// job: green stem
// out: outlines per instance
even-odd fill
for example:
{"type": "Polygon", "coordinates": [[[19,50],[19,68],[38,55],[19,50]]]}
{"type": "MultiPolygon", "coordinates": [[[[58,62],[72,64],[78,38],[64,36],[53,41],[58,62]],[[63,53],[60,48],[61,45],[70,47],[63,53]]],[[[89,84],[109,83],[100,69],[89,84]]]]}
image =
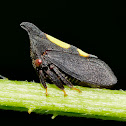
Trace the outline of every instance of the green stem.
{"type": "Polygon", "coordinates": [[[90,88],[78,86],[74,86],[77,88],[81,90],[82,92],[80,93],[65,86],[65,90],[68,96],[64,97],[64,93],[53,84],[47,84],[48,88],[48,92],[49,96],[45,96],[45,90],[40,84],[31,82],[23,81],[12,81],[5,79],[0,79],[0,109],[14,110],[21,111],[28,111],[28,113],[34,112],[42,114],[53,114],[52,118],[54,118],[58,115],[74,116],[78,117],[97,118],[107,120],[111,120],[126,121],[126,92],[121,90],[110,90],[106,89],[90,88]]]}

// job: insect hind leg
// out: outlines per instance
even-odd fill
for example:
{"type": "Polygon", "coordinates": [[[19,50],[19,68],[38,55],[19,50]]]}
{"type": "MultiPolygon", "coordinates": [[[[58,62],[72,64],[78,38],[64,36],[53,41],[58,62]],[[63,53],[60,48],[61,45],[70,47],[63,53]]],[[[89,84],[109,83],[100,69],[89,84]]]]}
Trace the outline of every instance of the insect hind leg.
{"type": "Polygon", "coordinates": [[[78,89],[73,87],[73,85],[70,81],[66,79],[64,74],[61,72],[59,70],[55,65],[51,64],[50,67],[50,68],[54,70],[55,72],[65,84],[71,88],[71,89],[76,90],[79,92],[82,92],[78,89]]]}
{"type": "Polygon", "coordinates": [[[61,89],[64,93],[64,96],[67,96],[66,91],[65,93],[64,87],[61,81],[57,75],[56,75],[54,71],[52,71],[49,69],[45,71],[46,73],[55,85],[61,89]]]}

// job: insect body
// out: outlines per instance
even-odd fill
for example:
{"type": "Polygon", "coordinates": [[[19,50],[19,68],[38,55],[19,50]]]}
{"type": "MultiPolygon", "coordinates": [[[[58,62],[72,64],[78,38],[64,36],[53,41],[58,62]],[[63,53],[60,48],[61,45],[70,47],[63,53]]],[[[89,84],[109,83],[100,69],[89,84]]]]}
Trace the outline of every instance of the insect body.
{"type": "Polygon", "coordinates": [[[63,84],[65,84],[69,86],[69,87],[79,91],[80,93],[80,90],[73,87],[73,85],[70,80],[69,82],[69,77],[73,78],[79,82],[81,84],[85,83],[93,87],[108,87],[113,85],[117,83],[117,80],[114,74],[108,65],[104,62],[96,57],[96,56],[89,54],[74,46],[66,43],[55,38],[43,32],[37,28],[34,24],[27,22],[23,22],[19,25],[21,25],[21,27],[27,31],[30,39],[30,51],[33,65],[40,79],[40,81],[43,85],[46,90],[46,96],[47,94],[47,87],[45,81],[46,78],[48,78],[58,87],[63,90],[65,96],[66,94],[63,84]]]}

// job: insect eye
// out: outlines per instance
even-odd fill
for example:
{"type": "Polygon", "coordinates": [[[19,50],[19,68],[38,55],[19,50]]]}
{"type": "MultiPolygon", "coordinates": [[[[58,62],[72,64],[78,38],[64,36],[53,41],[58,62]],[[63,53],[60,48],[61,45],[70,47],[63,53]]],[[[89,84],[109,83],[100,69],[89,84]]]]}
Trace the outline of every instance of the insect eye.
{"type": "Polygon", "coordinates": [[[35,62],[36,67],[38,67],[42,64],[42,60],[40,59],[36,59],[35,62]]]}

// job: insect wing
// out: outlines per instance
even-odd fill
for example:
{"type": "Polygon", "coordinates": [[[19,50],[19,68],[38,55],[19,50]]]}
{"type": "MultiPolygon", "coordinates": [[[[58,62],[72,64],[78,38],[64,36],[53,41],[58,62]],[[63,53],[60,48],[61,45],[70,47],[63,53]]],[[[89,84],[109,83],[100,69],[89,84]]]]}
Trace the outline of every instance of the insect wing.
{"type": "Polygon", "coordinates": [[[114,74],[110,68],[106,63],[101,60],[97,58],[85,58],[81,56],[74,54],[70,54],[72,53],[58,51],[52,50],[53,51],[48,51],[46,56],[47,56],[48,59],[60,69],[69,75],[81,81],[82,82],[84,82],[96,85],[103,86],[110,86],[116,83],[117,81],[117,80],[114,74]]]}

